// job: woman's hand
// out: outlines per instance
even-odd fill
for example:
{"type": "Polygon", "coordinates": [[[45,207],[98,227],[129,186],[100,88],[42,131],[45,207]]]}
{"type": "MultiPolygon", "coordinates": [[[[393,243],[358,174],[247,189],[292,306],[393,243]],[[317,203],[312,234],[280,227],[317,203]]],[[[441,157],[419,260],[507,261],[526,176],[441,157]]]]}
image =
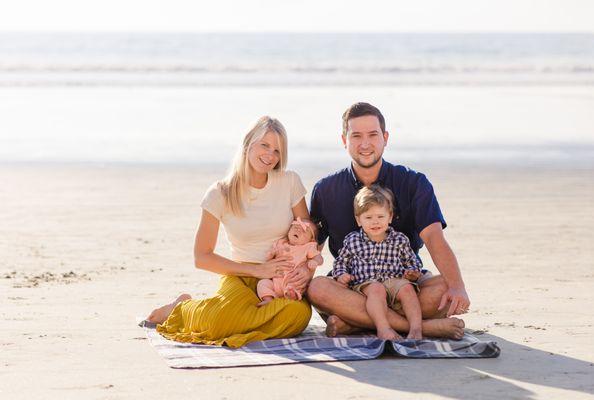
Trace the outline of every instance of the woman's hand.
{"type": "Polygon", "coordinates": [[[295,267],[292,271],[287,274],[286,279],[286,284],[292,286],[296,291],[300,293],[304,293],[309,283],[312,278],[315,271],[310,270],[305,262],[295,267]]]}
{"type": "Polygon", "coordinates": [[[254,277],[261,279],[274,278],[281,278],[294,267],[292,256],[281,256],[260,265],[254,266],[254,277]]]}

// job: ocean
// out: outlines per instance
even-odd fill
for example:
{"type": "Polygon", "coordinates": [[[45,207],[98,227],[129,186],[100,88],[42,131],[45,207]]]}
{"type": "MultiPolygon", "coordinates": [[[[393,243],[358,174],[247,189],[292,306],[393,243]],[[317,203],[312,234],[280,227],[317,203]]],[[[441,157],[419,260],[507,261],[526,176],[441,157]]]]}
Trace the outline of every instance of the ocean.
{"type": "Polygon", "coordinates": [[[0,33],[0,162],[189,163],[210,164],[227,163],[251,122],[266,113],[277,117],[286,125],[290,139],[290,160],[297,165],[348,161],[340,142],[340,115],[354,101],[368,101],[377,105],[386,116],[391,137],[386,155],[403,161],[470,162],[588,163],[594,152],[594,34],[459,34],[413,33],[359,34],[267,33],[257,34],[225,33],[207,34],[191,33],[0,33]]]}

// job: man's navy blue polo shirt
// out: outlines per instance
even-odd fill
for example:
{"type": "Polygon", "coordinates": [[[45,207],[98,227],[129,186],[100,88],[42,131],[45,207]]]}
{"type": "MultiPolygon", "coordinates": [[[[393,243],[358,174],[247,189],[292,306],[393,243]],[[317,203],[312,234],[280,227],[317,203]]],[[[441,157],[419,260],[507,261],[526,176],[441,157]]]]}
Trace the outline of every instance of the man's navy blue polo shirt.
{"type": "MultiPolygon", "coordinates": [[[[398,231],[404,233],[409,239],[412,248],[416,254],[423,245],[419,234],[424,228],[435,222],[440,222],[445,229],[446,224],[432,186],[425,175],[399,165],[393,165],[382,159],[382,165],[376,183],[391,190],[395,197],[394,217],[391,226],[398,231]]],[[[335,258],[342,247],[345,236],[358,228],[354,215],[353,203],[355,195],[363,185],[357,178],[351,166],[324,178],[317,182],[313,189],[311,199],[311,217],[320,227],[318,238],[318,243],[323,243],[328,237],[330,252],[335,258]]]]}

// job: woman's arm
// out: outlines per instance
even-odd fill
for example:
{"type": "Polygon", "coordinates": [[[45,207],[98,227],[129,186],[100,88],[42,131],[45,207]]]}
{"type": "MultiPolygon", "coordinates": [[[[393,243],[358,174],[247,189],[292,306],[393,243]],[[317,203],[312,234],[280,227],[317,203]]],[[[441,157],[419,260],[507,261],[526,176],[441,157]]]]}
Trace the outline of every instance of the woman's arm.
{"type": "Polygon", "coordinates": [[[270,278],[283,275],[285,271],[289,271],[293,266],[289,257],[279,257],[266,263],[258,265],[247,265],[235,262],[219,255],[214,252],[216,245],[220,221],[211,214],[207,210],[203,210],[199,227],[195,237],[194,253],[195,267],[201,269],[224,275],[244,276],[260,278],[270,278]]]}
{"type": "Polygon", "coordinates": [[[302,198],[296,206],[292,207],[292,211],[294,219],[295,219],[299,217],[303,219],[309,219],[309,214],[305,200],[305,198],[302,198]]]}

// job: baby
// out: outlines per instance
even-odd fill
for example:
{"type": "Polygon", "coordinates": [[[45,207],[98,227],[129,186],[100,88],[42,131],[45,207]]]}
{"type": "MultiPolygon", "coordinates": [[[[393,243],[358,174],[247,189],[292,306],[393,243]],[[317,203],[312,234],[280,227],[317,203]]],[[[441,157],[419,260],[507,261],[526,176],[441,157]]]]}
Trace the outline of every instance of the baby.
{"type": "MultiPolygon", "coordinates": [[[[292,256],[295,267],[307,261],[307,267],[313,270],[323,263],[323,259],[319,252],[315,238],[316,226],[310,220],[303,220],[298,217],[291,225],[286,237],[277,240],[267,254],[267,261],[279,256],[288,255],[292,256]]],[[[302,294],[286,282],[286,276],[277,278],[267,279],[260,280],[257,285],[257,292],[258,296],[262,301],[257,306],[264,305],[276,298],[283,297],[294,300],[301,300],[302,294]]]]}
{"type": "Polygon", "coordinates": [[[422,264],[410,246],[408,238],[403,234],[396,231],[389,225],[392,221],[394,200],[391,191],[377,185],[361,188],[354,200],[354,211],[356,220],[361,229],[350,233],[344,239],[343,246],[334,262],[332,275],[343,286],[351,285],[352,289],[366,296],[366,310],[377,328],[377,337],[387,340],[397,340],[402,339],[391,327],[388,321],[388,306],[406,317],[409,323],[408,339],[422,339],[422,317],[420,304],[417,294],[418,288],[415,282],[420,277],[422,264]]]}

